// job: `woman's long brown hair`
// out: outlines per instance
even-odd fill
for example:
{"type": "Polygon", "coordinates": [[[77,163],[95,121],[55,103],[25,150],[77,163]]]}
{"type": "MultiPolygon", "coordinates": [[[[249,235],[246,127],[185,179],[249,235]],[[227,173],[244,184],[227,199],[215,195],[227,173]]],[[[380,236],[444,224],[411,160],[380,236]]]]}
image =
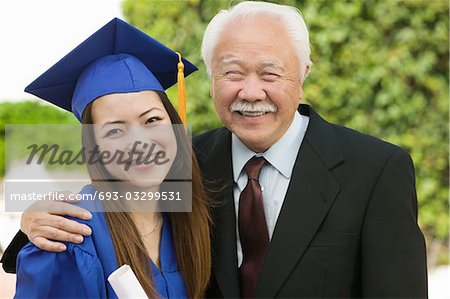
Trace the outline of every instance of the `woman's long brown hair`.
{"type": "MultiPolygon", "coordinates": [[[[178,171],[183,168],[186,159],[192,159],[192,212],[180,212],[166,213],[171,223],[177,262],[185,283],[187,293],[190,298],[202,298],[209,282],[211,271],[211,254],[210,231],[211,220],[207,201],[197,160],[188,141],[186,134],[182,126],[174,126],[174,130],[177,141],[177,155],[170,171],[178,171]]],[[[117,203],[110,201],[105,201],[105,211],[111,211],[104,214],[106,218],[112,238],[117,258],[118,265],[128,264],[133,270],[146,293],[149,298],[155,298],[159,297],[153,283],[153,279],[149,256],[130,213],[121,211],[117,211],[117,207],[111,206],[117,203]]],[[[104,166],[96,163],[90,166],[87,162],[89,175],[98,191],[111,191],[113,187],[108,182],[108,174],[104,166]]],[[[173,124],[182,124],[178,115],[165,93],[157,92],[173,124]]],[[[94,142],[93,133],[91,126],[83,126],[83,147],[92,148],[94,142]]],[[[87,106],[84,112],[82,122],[86,124],[92,124],[92,103],[87,106]]]]}

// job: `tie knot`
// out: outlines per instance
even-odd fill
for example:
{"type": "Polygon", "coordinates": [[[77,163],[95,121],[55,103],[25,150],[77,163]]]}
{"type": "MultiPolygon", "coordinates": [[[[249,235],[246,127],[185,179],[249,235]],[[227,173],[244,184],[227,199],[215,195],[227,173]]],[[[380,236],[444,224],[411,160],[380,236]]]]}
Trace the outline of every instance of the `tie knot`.
{"type": "Polygon", "coordinates": [[[249,179],[252,179],[258,181],[259,177],[262,167],[266,161],[264,157],[258,157],[254,156],[248,161],[244,167],[244,169],[247,174],[249,179]]]}

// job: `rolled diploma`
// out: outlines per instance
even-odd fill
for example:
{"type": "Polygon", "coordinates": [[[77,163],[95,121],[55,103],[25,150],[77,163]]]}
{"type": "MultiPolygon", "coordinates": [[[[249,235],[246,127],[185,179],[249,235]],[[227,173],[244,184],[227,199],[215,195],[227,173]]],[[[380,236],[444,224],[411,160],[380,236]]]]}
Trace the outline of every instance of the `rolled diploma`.
{"type": "Polygon", "coordinates": [[[129,265],[124,264],[109,275],[108,280],[114,291],[119,299],[134,298],[148,298],[145,292],[139,282],[133,271],[129,265]]]}

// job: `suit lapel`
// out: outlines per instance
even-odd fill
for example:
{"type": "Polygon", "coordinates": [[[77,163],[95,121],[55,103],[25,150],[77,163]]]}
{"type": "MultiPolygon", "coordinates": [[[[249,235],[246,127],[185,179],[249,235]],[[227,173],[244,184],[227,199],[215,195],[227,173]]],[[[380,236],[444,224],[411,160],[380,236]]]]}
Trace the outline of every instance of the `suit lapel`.
{"type": "Polygon", "coordinates": [[[213,209],[214,228],[213,239],[213,272],[221,292],[225,298],[236,298],[240,297],[238,268],[237,267],[236,236],[236,220],[233,196],[233,181],[231,151],[231,133],[225,129],[221,129],[220,133],[211,146],[215,150],[206,150],[205,163],[204,171],[208,186],[210,186],[214,208],[213,209]]]}
{"type": "Polygon", "coordinates": [[[319,228],[340,189],[338,184],[329,170],[343,160],[342,153],[337,142],[331,125],[320,118],[309,106],[301,105],[299,110],[303,114],[309,115],[310,119],[307,131],[296,160],[290,184],[283,204],[260,276],[256,290],[255,297],[275,297],[286,280],[300,259],[319,228]]]}

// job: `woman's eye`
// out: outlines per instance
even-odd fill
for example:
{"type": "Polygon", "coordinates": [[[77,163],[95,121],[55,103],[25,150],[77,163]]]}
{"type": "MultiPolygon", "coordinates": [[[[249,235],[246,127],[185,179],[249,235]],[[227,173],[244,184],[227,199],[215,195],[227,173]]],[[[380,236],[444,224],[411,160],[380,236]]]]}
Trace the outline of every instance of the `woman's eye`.
{"type": "Polygon", "coordinates": [[[161,120],[162,120],[162,118],[158,116],[153,116],[155,117],[150,117],[146,122],[145,124],[154,124],[161,120]]]}
{"type": "Polygon", "coordinates": [[[115,137],[119,136],[122,131],[123,130],[121,130],[117,128],[113,128],[115,129],[108,130],[104,136],[104,138],[109,137],[115,137]]]}

